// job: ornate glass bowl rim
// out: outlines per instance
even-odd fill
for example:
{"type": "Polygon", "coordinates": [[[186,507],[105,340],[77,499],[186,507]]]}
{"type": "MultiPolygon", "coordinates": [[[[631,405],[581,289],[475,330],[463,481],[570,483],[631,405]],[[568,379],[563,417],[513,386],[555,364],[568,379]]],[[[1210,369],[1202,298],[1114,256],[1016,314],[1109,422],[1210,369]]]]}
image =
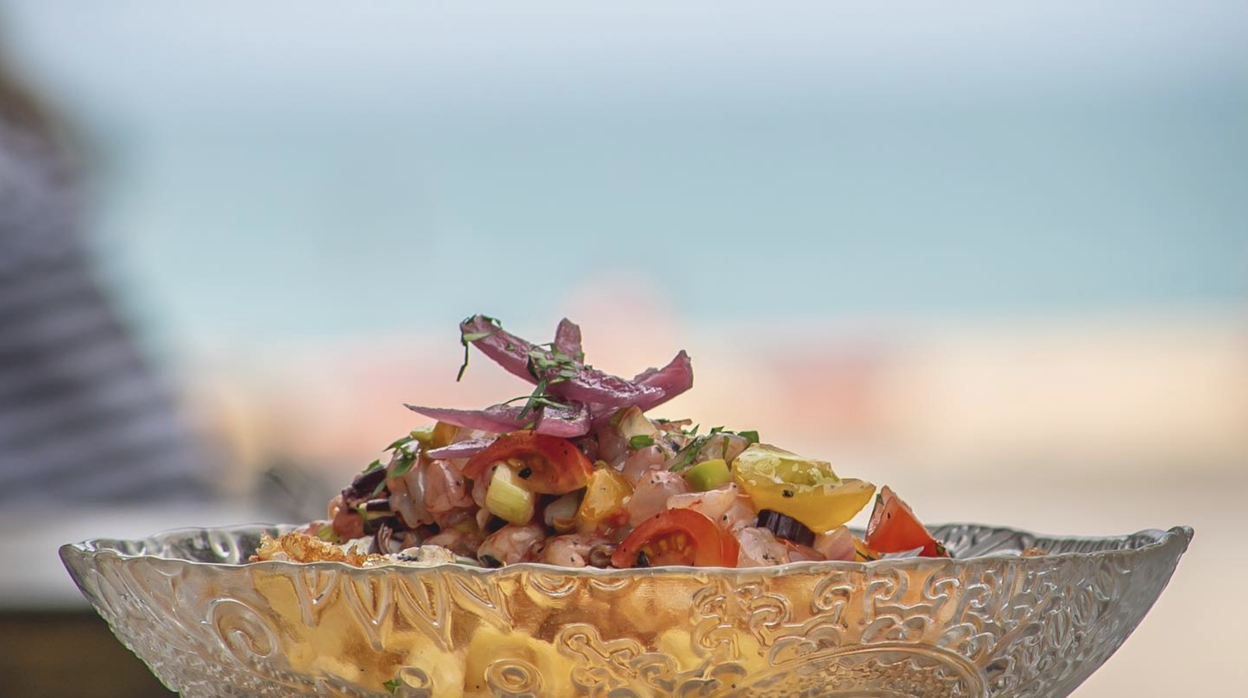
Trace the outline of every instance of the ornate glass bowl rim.
{"type": "Polygon", "coordinates": [[[283,533],[295,529],[295,525],[255,523],[215,528],[184,527],[167,531],[142,539],[97,538],[62,545],[58,551],[63,559],[69,556],[86,558],[111,557],[123,560],[156,560],[217,569],[346,569],[358,574],[391,572],[425,574],[451,570],[488,577],[528,570],[603,578],[624,576],[651,577],[736,574],[743,573],[774,575],[888,568],[919,569],[941,566],[958,569],[990,561],[1013,560],[1023,563],[1043,564],[1047,561],[1109,557],[1135,558],[1181,541],[1181,552],[1186,549],[1194,534],[1192,527],[1176,526],[1167,530],[1147,529],[1130,534],[1104,537],[1072,536],[1050,536],[1007,527],[967,523],[940,524],[929,527],[937,539],[957,545],[949,536],[957,532],[976,531],[984,534],[983,539],[971,541],[955,552],[964,554],[954,558],[893,558],[866,562],[830,561],[802,561],[773,566],[740,568],[673,566],[628,569],[574,568],[534,562],[515,564],[500,568],[487,568],[459,563],[446,563],[424,567],[396,564],[362,568],[340,562],[303,563],[287,561],[242,562],[204,561],[147,552],[165,542],[202,535],[226,536],[235,541],[242,535],[258,535],[262,532],[283,533]],[[1042,555],[1021,557],[1020,551],[1033,547],[1046,552],[1042,555]],[[1075,550],[1060,550],[1068,545],[1075,550]]]}

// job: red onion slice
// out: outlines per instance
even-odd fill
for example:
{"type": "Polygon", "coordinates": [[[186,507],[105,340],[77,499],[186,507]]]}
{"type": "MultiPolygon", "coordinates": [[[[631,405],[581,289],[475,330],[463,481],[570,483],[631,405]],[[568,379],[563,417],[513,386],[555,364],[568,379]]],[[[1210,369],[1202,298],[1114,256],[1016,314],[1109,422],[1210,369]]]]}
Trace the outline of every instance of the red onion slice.
{"type": "Polygon", "coordinates": [[[649,388],[655,388],[661,391],[661,396],[654,400],[648,400],[636,403],[644,412],[665,402],[689,390],[693,385],[693,373],[691,360],[685,351],[681,350],[667,365],[660,369],[650,368],[635,377],[633,383],[649,388]]]}
{"type": "MultiPolygon", "coordinates": [[[[564,399],[578,402],[620,407],[649,401],[662,402],[663,393],[660,389],[647,386],[640,386],[630,381],[589,368],[580,367],[574,377],[548,383],[548,390],[551,394],[564,399]]],[[[552,378],[559,373],[552,370],[550,374],[552,378]]]]}
{"type": "Polygon", "coordinates": [[[588,407],[582,403],[575,403],[565,408],[548,406],[542,407],[535,429],[537,433],[566,438],[574,438],[587,434],[590,427],[590,417],[588,407]]]}
{"type": "Polygon", "coordinates": [[[484,437],[480,438],[469,439],[425,452],[431,459],[452,460],[470,458],[483,450],[493,443],[497,437],[484,437]]]}
{"type": "Polygon", "coordinates": [[[465,338],[472,337],[469,341],[486,355],[509,372],[531,383],[536,383],[537,379],[528,371],[529,353],[534,347],[532,344],[503,330],[480,314],[461,322],[461,336],[465,338]]]}
{"type": "Polygon", "coordinates": [[[584,355],[582,347],[582,337],[580,327],[566,318],[560,321],[557,328],[554,341],[554,347],[560,352],[578,362],[584,362],[584,355]]]}
{"type": "Polygon", "coordinates": [[[518,416],[523,407],[497,405],[481,410],[466,410],[405,405],[409,409],[426,417],[461,427],[482,430],[497,433],[503,433],[521,429],[532,420],[532,415],[518,416]]]}

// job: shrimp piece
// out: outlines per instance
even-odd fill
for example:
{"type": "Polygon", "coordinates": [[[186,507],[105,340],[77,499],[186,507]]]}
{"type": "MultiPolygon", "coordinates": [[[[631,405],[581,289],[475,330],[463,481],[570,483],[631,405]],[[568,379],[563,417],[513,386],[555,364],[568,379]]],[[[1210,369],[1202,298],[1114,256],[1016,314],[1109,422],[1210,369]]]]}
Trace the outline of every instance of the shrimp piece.
{"type": "Polygon", "coordinates": [[[789,561],[789,552],[784,544],[777,539],[769,529],[751,526],[741,528],[734,533],[740,545],[740,551],[738,559],[738,567],[750,567],[769,566],[783,564],[789,561]]]}
{"type": "Polygon", "coordinates": [[[358,512],[340,505],[332,521],[333,531],[342,541],[351,540],[362,537],[364,533],[365,522],[358,512]]]}
{"type": "Polygon", "coordinates": [[[728,528],[726,514],[739,501],[740,495],[738,486],[733,482],[718,488],[703,492],[696,492],[675,495],[669,498],[667,504],[667,509],[688,508],[701,513],[722,526],[728,528]]]}
{"type": "Polygon", "coordinates": [[[619,467],[628,454],[628,444],[616,426],[608,425],[598,431],[595,439],[598,444],[598,457],[615,467],[619,467]]]}
{"type": "Polygon", "coordinates": [[[722,458],[729,464],[746,449],[750,443],[747,439],[736,434],[730,434],[721,432],[709,436],[707,440],[699,450],[693,462],[699,462],[710,459],[722,458]]]}
{"type": "Polygon", "coordinates": [[[842,526],[829,532],[816,535],[813,547],[818,552],[827,560],[855,561],[856,557],[856,551],[853,536],[847,527],[842,526]]]}
{"type": "Polygon", "coordinates": [[[682,475],[668,471],[648,471],[636,485],[634,492],[625,505],[625,509],[628,513],[630,525],[635,526],[666,509],[668,501],[672,496],[686,494],[690,488],[682,475]]]}
{"type": "Polygon", "coordinates": [[[719,520],[719,524],[731,532],[737,531],[744,527],[753,527],[757,523],[758,515],[750,506],[745,503],[746,497],[742,496],[738,498],[719,520]]]}
{"type": "Polygon", "coordinates": [[[828,559],[817,550],[809,546],[793,543],[789,541],[783,541],[787,549],[788,555],[788,562],[813,561],[822,561],[828,559]]]}
{"type": "Polygon", "coordinates": [[[433,518],[425,505],[426,473],[427,464],[423,458],[414,463],[407,472],[397,477],[389,477],[386,481],[387,488],[391,494],[391,509],[399,514],[406,524],[411,528],[434,522],[433,518]]]}
{"type": "Polygon", "coordinates": [[[600,546],[614,547],[606,537],[592,533],[577,533],[554,537],[548,540],[539,557],[540,562],[568,567],[585,567],[589,564],[592,557],[591,552],[600,546]]]}
{"type": "Polygon", "coordinates": [[[440,546],[448,549],[458,555],[466,557],[475,557],[477,549],[483,541],[481,534],[474,532],[466,532],[453,528],[447,528],[423,541],[422,545],[429,546],[440,546]]]}
{"type": "Polygon", "coordinates": [[[424,503],[428,511],[436,515],[445,514],[453,510],[473,507],[473,501],[465,479],[448,461],[436,460],[429,464],[425,477],[424,503]]]}
{"type": "Polygon", "coordinates": [[[535,560],[537,551],[545,539],[544,526],[532,523],[521,526],[508,524],[487,538],[476,551],[477,558],[489,566],[497,566],[535,560]]]}
{"type": "Polygon", "coordinates": [[[667,456],[659,446],[652,445],[634,452],[623,459],[621,472],[628,481],[635,486],[649,471],[662,468],[667,460],[667,456]]]}
{"type": "Polygon", "coordinates": [[[487,505],[487,501],[488,487],[493,475],[496,465],[489,467],[479,478],[474,480],[471,492],[471,496],[474,503],[481,509],[485,509],[487,505]]]}
{"type": "Polygon", "coordinates": [[[329,501],[327,508],[327,518],[332,521],[337,517],[339,513],[344,507],[343,497],[342,494],[338,494],[329,501]]]}
{"type": "MultiPolygon", "coordinates": [[[[315,520],[291,531],[293,533],[312,536],[316,536],[325,526],[332,526],[332,517],[328,520],[315,520]]],[[[331,506],[332,509],[332,501],[331,506]]]]}
{"type": "Polygon", "coordinates": [[[403,476],[388,479],[387,486],[391,493],[389,500],[392,511],[396,512],[409,528],[415,528],[423,524],[434,522],[423,502],[423,469],[418,465],[412,469],[421,471],[414,475],[411,471],[403,476]],[[421,494],[419,498],[413,497],[408,488],[413,481],[421,494]]]}

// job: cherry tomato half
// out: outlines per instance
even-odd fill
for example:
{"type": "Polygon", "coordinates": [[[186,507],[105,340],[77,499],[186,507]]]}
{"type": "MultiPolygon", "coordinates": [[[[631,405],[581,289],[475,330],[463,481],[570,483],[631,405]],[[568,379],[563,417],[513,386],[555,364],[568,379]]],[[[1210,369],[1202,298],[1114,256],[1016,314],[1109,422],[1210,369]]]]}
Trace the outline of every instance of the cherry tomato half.
{"type": "Polygon", "coordinates": [[[706,516],[691,509],[682,508],[664,511],[641,523],[622,541],[612,557],[612,565],[618,568],[670,565],[736,567],[739,553],[739,545],[734,537],[706,516]]]}
{"type": "Polygon", "coordinates": [[[872,551],[888,553],[906,551],[922,547],[921,557],[949,557],[942,544],[936,541],[915,516],[909,506],[896,495],[889,487],[884,486],[878,497],[869,522],[865,542],[872,551]]]}
{"type": "Polygon", "coordinates": [[[465,476],[474,479],[482,478],[492,465],[499,462],[506,462],[516,469],[528,489],[539,494],[564,494],[585,487],[593,468],[588,458],[567,439],[525,431],[516,431],[499,437],[492,444],[469,460],[462,471],[465,476]]]}

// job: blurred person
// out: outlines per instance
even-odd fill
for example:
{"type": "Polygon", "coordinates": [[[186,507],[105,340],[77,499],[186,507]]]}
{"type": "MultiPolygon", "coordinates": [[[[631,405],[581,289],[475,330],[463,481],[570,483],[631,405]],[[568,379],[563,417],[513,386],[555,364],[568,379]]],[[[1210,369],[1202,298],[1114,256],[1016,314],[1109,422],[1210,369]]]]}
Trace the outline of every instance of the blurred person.
{"type": "Polygon", "coordinates": [[[79,225],[80,199],[73,165],[48,113],[17,81],[0,60],[0,504],[60,501],[115,503],[148,500],[183,500],[207,497],[202,460],[174,409],[174,401],[146,364],[93,273],[92,260],[79,225]]]}

